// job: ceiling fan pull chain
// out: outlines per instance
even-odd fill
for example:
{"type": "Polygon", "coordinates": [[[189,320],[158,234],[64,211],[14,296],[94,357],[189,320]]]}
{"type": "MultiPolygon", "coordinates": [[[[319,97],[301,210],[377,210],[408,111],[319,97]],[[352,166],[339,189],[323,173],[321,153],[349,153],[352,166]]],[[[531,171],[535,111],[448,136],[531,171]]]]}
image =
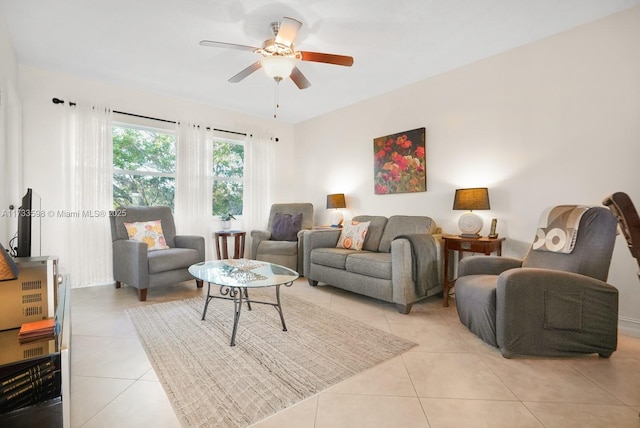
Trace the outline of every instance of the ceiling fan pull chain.
{"type": "Polygon", "coordinates": [[[279,107],[279,84],[282,79],[283,78],[276,78],[278,77],[274,78],[275,82],[275,91],[274,98],[275,96],[274,115],[274,119],[277,118],[277,110],[279,107]]]}

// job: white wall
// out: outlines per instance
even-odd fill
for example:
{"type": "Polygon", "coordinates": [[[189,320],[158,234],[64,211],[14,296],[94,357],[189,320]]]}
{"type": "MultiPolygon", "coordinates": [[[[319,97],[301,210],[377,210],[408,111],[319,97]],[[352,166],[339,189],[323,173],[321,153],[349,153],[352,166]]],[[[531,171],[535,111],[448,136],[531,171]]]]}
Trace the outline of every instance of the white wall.
{"type": "MultiPolygon", "coordinates": [[[[347,197],[347,218],[359,214],[416,214],[432,216],[447,233],[457,233],[457,220],[462,212],[452,211],[454,188],[489,186],[492,210],[476,212],[486,219],[483,234],[487,234],[491,218],[498,218],[498,234],[507,237],[505,255],[522,256],[532,239],[540,212],[547,206],[574,203],[599,205],[604,197],[616,191],[626,191],[640,207],[640,119],[640,7],[487,59],[297,125],[295,130],[298,195],[312,195],[315,207],[323,207],[326,194],[343,191],[347,197]],[[427,193],[374,195],[373,168],[373,138],[426,126],[427,193]]],[[[621,329],[640,336],[640,283],[636,274],[637,268],[626,247],[623,238],[619,236],[609,279],[620,291],[621,329]]],[[[327,210],[316,209],[316,224],[328,224],[327,210]]]]}
{"type": "Polygon", "coordinates": [[[21,148],[20,139],[20,105],[17,91],[18,83],[18,63],[4,23],[0,17],[0,213],[4,213],[0,218],[0,242],[5,248],[9,248],[9,239],[13,236],[15,227],[17,223],[15,216],[11,214],[9,208],[10,204],[19,204],[17,188],[21,180],[20,159],[21,148]]]}
{"type": "MultiPolygon", "coordinates": [[[[211,107],[191,101],[154,94],[21,65],[19,69],[20,90],[23,108],[24,188],[31,187],[42,198],[42,210],[46,212],[68,210],[65,204],[68,189],[65,189],[65,142],[63,138],[63,106],[51,103],[54,97],[90,105],[99,104],[120,111],[169,120],[188,121],[217,128],[257,135],[272,135],[278,138],[276,160],[279,173],[275,180],[275,202],[292,202],[290,185],[294,173],[290,167],[293,161],[293,128],[289,125],[284,125],[272,119],[260,119],[211,107]]],[[[66,265],[63,250],[65,222],[74,220],[47,215],[42,219],[42,255],[59,255],[62,268],[66,265]]]]}

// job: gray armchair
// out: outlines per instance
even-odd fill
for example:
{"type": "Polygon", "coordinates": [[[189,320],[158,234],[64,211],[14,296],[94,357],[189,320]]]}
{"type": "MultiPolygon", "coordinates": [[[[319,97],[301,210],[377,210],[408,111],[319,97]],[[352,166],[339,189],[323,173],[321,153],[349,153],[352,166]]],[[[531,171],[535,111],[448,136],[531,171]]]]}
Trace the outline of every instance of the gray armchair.
{"type": "Polygon", "coordinates": [[[267,230],[251,230],[251,255],[252,259],[270,262],[290,268],[302,274],[303,266],[303,243],[302,232],[313,228],[313,205],[309,203],[287,203],[285,204],[273,204],[270,211],[267,230]]]}
{"type": "Polygon", "coordinates": [[[505,257],[470,256],[461,260],[455,285],[455,300],[461,322],[487,343],[500,348],[502,355],[507,358],[520,355],[556,356],[597,353],[602,357],[609,357],[617,348],[618,289],[606,283],[616,236],[616,220],[609,210],[601,207],[591,207],[580,218],[573,252],[565,253],[535,250],[533,245],[523,260],[505,257]]]}
{"type": "MultiPolygon", "coordinates": [[[[204,238],[200,236],[177,235],[173,216],[169,207],[163,206],[156,207],[121,207],[114,211],[110,216],[113,251],[113,272],[116,288],[120,288],[123,283],[139,289],[139,301],[146,301],[148,287],[167,285],[193,279],[192,275],[188,271],[188,267],[205,260],[205,247],[204,238]],[[165,241],[169,248],[149,252],[147,243],[130,239],[124,223],[144,222],[160,220],[165,241]]],[[[201,289],[203,285],[201,280],[196,280],[197,287],[201,289]]]]}

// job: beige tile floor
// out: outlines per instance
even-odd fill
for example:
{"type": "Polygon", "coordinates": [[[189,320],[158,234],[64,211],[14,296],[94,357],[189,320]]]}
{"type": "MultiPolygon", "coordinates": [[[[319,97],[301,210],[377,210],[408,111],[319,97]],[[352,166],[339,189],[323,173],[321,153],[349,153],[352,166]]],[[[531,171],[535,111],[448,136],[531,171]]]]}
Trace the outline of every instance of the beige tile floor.
{"type": "MultiPolygon", "coordinates": [[[[419,344],[409,352],[359,374],[319,394],[255,424],[254,428],[425,427],[437,428],[446,427],[640,427],[640,339],[620,335],[618,351],[608,360],[593,356],[570,359],[503,359],[498,350],[486,345],[458,322],[455,304],[445,309],[440,298],[432,298],[416,305],[409,316],[398,314],[392,305],[348,293],[328,286],[310,287],[303,278],[285,292],[350,316],[378,328],[409,339],[419,344]]],[[[128,288],[117,290],[111,286],[72,289],[72,328],[71,403],[73,427],[178,427],[179,423],[123,309],[139,305],[204,295],[204,289],[197,290],[192,281],[149,291],[148,302],[138,302],[134,289],[128,288]]]]}

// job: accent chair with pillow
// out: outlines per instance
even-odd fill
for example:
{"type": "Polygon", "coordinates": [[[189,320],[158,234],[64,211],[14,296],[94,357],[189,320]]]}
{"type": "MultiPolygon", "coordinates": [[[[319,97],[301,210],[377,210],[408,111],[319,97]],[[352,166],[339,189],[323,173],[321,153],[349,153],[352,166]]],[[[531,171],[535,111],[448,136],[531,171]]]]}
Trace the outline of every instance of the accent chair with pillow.
{"type": "Polygon", "coordinates": [[[251,259],[266,261],[290,268],[302,274],[303,258],[302,242],[302,232],[313,228],[313,205],[309,203],[282,203],[272,205],[266,230],[251,230],[251,259]]]}
{"type": "Polygon", "coordinates": [[[606,283],[615,242],[617,222],[613,214],[605,208],[565,205],[544,211],[531,248],[523,260],[505,257],[469,256],[461,260],[455,285],[455,299],[460,321],[485,342],[499,348],[504,358],[527,355],[556,357],[595,353],[607,358],[617,349],[618,289],[606,283]]]}
{"type": "MultiPolygon", "coordinates": [[[[148,288],[173,284],[194,278],[188,271],[190,265],[205,261],[205,242],[203,236],[177,235],[173,216],[170,207],[164,206],[155,207],[121,207],[111,213],[110,217],[113,246],[113,272],[116,288],[120,288],[123,283],[139,289],[139,301],[146,301],[148,288]]],[[[201,280],[196,280],[196,286],[200,289],[203,285],[201,280]]]]}

